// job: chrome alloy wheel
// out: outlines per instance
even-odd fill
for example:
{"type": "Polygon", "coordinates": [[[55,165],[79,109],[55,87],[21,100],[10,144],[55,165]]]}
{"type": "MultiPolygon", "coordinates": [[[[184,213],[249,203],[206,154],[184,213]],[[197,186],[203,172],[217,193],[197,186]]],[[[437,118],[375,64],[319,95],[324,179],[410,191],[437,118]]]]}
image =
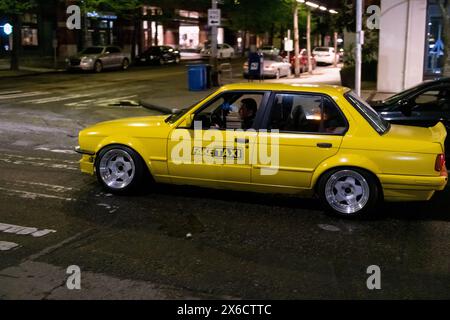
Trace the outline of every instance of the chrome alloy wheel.
{"type": "Polygon", "coordinates": [[[325,196],[327,201],[332,208],[337,211],[344,214],[353,214],[363,209],[368,203],[370,196],[370,188],[368,183],[364,177],[357,172],[349,170],[342,170],[344,171],[339,171],[330,176],[325,187],[325,196]]]}
{"type": "Polygon", "coordinates": [[[135,164],[130,154],[124,150],[118,149],[114,149],[107,151],[100,160],[99,166],[99,170],[100,176],[103,182],[110,188],[118,190],[123,189],[130,185],[134,178],[136,170],[135,164]]]}

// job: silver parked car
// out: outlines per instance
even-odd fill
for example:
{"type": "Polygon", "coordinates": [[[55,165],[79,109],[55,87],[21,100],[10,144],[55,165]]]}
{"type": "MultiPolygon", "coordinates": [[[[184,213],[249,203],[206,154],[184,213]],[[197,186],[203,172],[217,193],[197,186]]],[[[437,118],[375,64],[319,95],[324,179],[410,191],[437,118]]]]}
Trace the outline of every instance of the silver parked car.
{"type": "Polygon", "coordinates": [[[123,53],[119,47],[111,46],[95,46],[93,47],[89,47],[76,55],[66,59],[66,66],[68,70],[80,70],[100,72],[108,68],[120,68],[124,70],[128,69],[131,60],[130,55],[123,53]]]}
{"type": "MultiPolygon", "coordinates": [[[[264,61],[262,73],[263,73],[263,77],[268,78],[270,77],[278,79],[281,77],[291,77],[291,65],[286,58],[282,58],[281,56],[268,55],[264,55],[264,61]]],[[[244,78],[249,78],[249,69],[248,62],[245,62],[243,68],[244,78]]]]}

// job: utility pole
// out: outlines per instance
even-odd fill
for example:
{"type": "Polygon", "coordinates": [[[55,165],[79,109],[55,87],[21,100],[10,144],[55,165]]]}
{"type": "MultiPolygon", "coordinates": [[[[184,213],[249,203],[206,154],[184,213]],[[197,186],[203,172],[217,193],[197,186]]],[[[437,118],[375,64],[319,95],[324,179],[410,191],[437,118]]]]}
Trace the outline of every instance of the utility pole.
{"type": "MultiPolygon", "coordinates": [[[[217,61],[218,51],[217,49],[218,45],[218,39],[217,41],[218,33],[218,29],[216,25],[212,25],[214,26],[211,26],[211,49],[210,64],[212,68],[212,78],[213,82],[215,85],[219,85],[218,76],[218,65],[217,61]]],[[[212,9],[216,10],[218,7],[217,2],[218,4],[218,0],[212,0],[212,9]]]]}
{"type": "Polygon", "coordinates": [[[312,57],[311,38],[311,11],[309,8],[307,11],[307,48],[308,66],[308,70],[309,74],[312,74],[313,72],[311,57],[312,57]]]}
{"type": "Polygon", "coordinates": [[[362,30],[362,23],[363,9],[362,11],[363,3],[362,5],[363,0],[357,0],[356,3],[356,43],[355,66],[355,91],[358,96],[362,95],[361,94],[361,85],[362,63],[362,46],[364,42],[364,33],[362,30]]]}
{"type": "Polygon", "coordinates": [[[338,57],[337,47],[338,33],[336,32],[334,32],[334,52],[335,50],[334,61],[333,65],[336,69],[337,65],[337,61],[338,57]]]}
{"type": "Polygon", "coordinates": [[[295,77],[298,78],[300,77],[300,61],[299,54],[300,54],[299,39],[298,17],[299,4],[296,0],[294,3],[293,21],[294,19],[294,49],[295,73],[295,77]]]}

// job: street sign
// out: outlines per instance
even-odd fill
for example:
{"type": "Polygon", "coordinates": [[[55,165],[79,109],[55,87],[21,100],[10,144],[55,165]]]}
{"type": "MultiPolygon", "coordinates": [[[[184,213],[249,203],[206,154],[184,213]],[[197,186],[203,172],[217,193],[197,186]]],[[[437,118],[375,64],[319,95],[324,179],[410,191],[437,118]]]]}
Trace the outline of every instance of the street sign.
{"type": "Polygon", "coordinates": [[[215,26],[220,26],[221,22],[221,10],[219,9],[209,9],[208,12],[208,26],[212,27],[215,26]]]}
{"type": "Polygon", "coordinates": [[[288,52],[293,51],[294,51],[293,40],[285,40],[284,46],[284,50],[288,52]]]}
{"type": "Polygon", "coordinates": [[[10,35],[13,31],[13,29],[12,25],[11,25],[8,23],[4,24],[6,25],[0,26],[3,27],[3,30],[6,35],[10,35]]]}

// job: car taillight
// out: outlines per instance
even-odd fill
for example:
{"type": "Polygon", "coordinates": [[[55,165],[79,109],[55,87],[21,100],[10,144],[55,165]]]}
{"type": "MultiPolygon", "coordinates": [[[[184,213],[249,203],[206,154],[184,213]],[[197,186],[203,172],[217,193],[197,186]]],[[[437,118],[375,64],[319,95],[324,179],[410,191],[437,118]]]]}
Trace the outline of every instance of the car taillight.
{"type": "Polygon", "coordinates": [[[435,169],[437,172],[441,172],[441,173],[446,171],[446,161],[445,154],[439,154],[436,159],[435,165],[435,169]]]}

